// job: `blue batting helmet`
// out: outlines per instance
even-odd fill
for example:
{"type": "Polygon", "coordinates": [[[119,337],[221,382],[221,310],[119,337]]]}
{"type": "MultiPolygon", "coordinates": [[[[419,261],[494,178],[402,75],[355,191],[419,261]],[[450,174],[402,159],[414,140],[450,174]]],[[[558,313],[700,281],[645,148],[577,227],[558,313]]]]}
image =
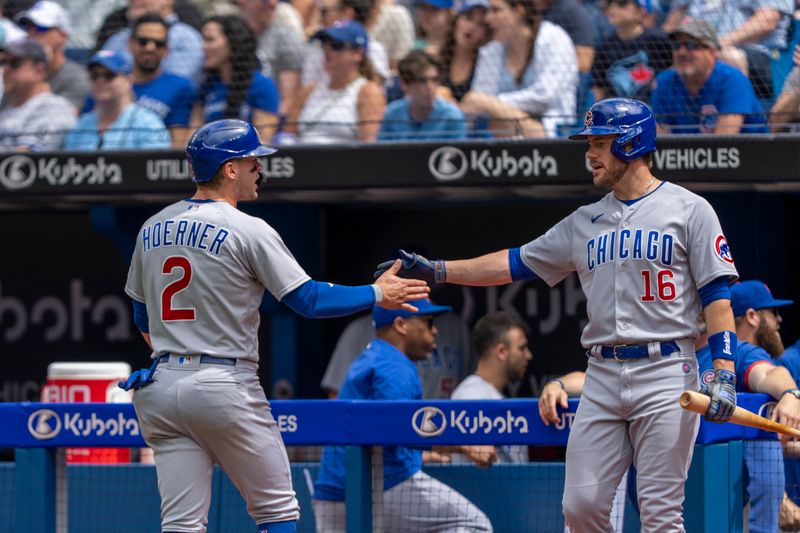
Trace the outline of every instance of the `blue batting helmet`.
{"type": "Polygon", "coordinates": [[[591,135],[618,135],[616,139],[612,142],[611,153],[621,161],[628,162],[656,150],[656,123],[650,108],[642,102],[626,98],[608,98],[595,103],[585,115],[584,128],[570,136],[570,140],[582,140],[591,135]],[[624,150],[627,144],[633,145],[629,151],[624,150]]]}
{"type": "Polygon", "coordinates": [[[197,130],[190,139],[187,146],[186,153],[192,172],[192,180],[197,183],[207,182],[213,179],[222,164],[232,159],[257,156],[265,156],[275,153],[276,149],[261,144],[257,130],[250,124],[244,121],[233,119],[223,119],[208,123],[197,130]]]}

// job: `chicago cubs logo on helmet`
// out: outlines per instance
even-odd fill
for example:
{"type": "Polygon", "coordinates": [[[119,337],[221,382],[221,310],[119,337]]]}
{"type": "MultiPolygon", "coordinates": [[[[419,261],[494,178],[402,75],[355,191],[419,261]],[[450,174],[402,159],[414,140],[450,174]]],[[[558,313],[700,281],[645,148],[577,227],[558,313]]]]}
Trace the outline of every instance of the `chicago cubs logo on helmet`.
{"type": "Polygon", "coordinates": [[[654,152],[656,148],[656,123],[650,108],[642,102],[627,98],[608,98],[592,105],[585,115],[584,128],[570,136],[569,140],[582,140],[591,135],[617,135],[611,144],[611,153],[618,159],[625,162],[630,162],[644,155],[654,152]]]}
{"type": "Polygon", "coordinates": [[[593,125],[593,114],[591,110],[590,110],[586,112],[585,117],[584,126],[588,128],[589,127],[593,125]]]}
{"type": "Polygon", "coordinates": [[[730,264],[734,264],[734,262],[730,248],[724,235],[718,235],[715,240],[715,244],[714,244],[716,256],[722,261],[730,264]]]}

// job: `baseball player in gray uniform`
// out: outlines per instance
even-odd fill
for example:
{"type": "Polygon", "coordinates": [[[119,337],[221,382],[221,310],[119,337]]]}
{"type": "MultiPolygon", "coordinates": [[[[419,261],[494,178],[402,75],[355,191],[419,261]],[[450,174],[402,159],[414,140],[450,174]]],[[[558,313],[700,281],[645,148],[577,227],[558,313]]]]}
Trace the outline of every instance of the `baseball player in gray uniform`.
{"type": "Polygon", "coordinates": [[[347,287],[310,280],[276,232],[264,221],[237,210],[237,202],[257,199],[257,188],[264,179],[259,159],[276,151],[262,144],[253,125],[237,120],[218,120],[199,128],[190,139],[186,152],[197,188],[193,197],[170,205],[146,221],[138,233],[125,291],[134,301],[134,321],[153,351],[154,366],[133,373],[120,387],[135,390],[133,400],[145,441],[153,450],[161,499],[162,530],[172,532],[205,532],[214,463],[219,464],[242,495],[260,533],[294,533],[299,513],[284,445],[257,375],[259,310],[264,290],[306,317],[343,316],[374,306],[417,311],[407,302],[424,298],[429,290],[423,281],[399,279],[395,274],[400,262],[373,285],[347,287]]]}
{"type": "MultiPolygon", "coordinates": [[[[568,440],[563,508],[567,525],[575,532],[611,532],[609,516],[616,488],[631,462],[637,467],[637,482],[643,532],[684,531],[682,508],[684,488],[699,419],[679,407],[678,396],[685,389],[698,389],[698,376],[693,341],[699,334],[695,320],[702,308],[706,315],[715,374],[707,392],[711,399],[706,418],[719,423],[728,420],[735,406],[735,375],[732,367],[737,345],[728,285],[738,277],[731,253],[714,211],[706,200],[676,185],[659,180],[650,173],[649,154],[655,151],[656,123],[648,106],[633,99],[613,98],[595,103],[586,114],[584,129],[569,138],[589,141],[586,156],[596,185],[612,191],[596,203],[579,208],[540,237],[522,246],[460,261],[430,261],[415,254],[402,253],[403,267],[399,274],[432,282],[480,286],[504,284],[539,277],[552,286],[576,271],[587,299],[588,322],[580,338],[589,358],[583,395],[568,440]]],[[[389,261],[379,266],[378,275],[391,266],[389,261]]]]}

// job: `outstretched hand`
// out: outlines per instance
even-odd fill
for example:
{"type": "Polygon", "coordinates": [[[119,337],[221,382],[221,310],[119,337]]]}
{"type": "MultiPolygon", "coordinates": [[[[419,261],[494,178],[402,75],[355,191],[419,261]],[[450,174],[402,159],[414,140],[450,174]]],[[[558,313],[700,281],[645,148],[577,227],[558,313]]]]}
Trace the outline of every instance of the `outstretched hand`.
{"type": "MultiPolygon", "coordinates": [[[[416,279],[423,280],[430,285],[437,283],[444,283],[446,275],[444,261],[440,260],[431,261],[421,255],[400,250],[399,252],[402,269],[398,271],[398,276],[402,278],[416,279]]],[[[391,260],[379,264],[374,275],[376,279],[386,271],[394,264],[396,260],[391,260]]]]}
{"type": "Polygon", "coordinates": [[[376,280],[376,284],[380,287],[383,293],[383,299],[377,305],[389,309],[403,309],[412,312],[416,312],[419,310],[409,303],[418,300],[427,298],[430,289],[425,281],[417,279],[405,279],[397,275],[402,265],[401,259],[397,259],[384,271],[380,275],[376,280]]]}
{"type": "Polygon", "coordinates": [[[568,407],[568,396],[566,392],[557,381],[550,381],[542,390],[538,403],[539,415],[546,427],[552,422],[556,424],[560,422],[560,418],[557,407],[558,406],[566,410],[568,407]]]}

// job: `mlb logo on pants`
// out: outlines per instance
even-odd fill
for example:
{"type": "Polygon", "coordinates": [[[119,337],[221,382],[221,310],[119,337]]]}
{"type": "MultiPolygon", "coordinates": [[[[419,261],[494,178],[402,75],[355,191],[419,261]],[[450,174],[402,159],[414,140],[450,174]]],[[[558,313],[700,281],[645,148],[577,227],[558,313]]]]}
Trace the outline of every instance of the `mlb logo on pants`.
{"type": "Polygon", "coordinates": [[[192,356],[180,356],[178,359],[178,364],[183,365],[187,364],[191,364],[192,360],[192,356]]]}

